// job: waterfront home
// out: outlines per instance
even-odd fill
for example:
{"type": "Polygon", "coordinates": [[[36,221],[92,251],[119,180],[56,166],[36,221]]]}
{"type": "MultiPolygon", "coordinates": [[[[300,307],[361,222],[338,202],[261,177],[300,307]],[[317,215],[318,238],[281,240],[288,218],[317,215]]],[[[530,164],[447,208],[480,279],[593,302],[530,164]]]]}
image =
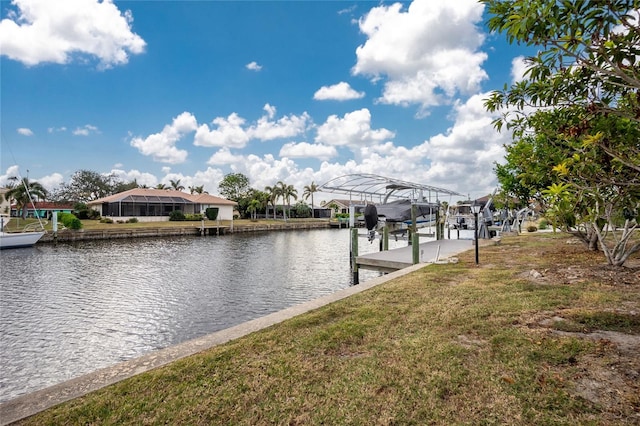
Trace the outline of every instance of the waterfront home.
{"type": "Polygon", "coordinates": [[[136,188],[130,190],[88,202],[87,207],[96,210],[103,216],[125,221],[131,218],[136,218],[140,221],[167,221],[172,211],[180,211],[185,214],[205,214],[206,208],[218,208],[217,218],[221,220],[232,220],[237,203],[226,199],[208,194],[189,194],[181,191],[144,188],[136,188]]]}
{"type": "MultiPolygon", "coordinates": [[[[26,217],[37,217],[45,219],[51,218],[53,212],[63,213],[72,213],[74,209],[73,205],[69,203],[59,202],[50,202],[38,201],[31,203],[32,202],[27,203],[24,207],[27,211],[26,217]]],[[[18,208],[16,204],[11,205],[11,216],[16,217],[22,217],[23,213],[22,208],[18,208]]]]}

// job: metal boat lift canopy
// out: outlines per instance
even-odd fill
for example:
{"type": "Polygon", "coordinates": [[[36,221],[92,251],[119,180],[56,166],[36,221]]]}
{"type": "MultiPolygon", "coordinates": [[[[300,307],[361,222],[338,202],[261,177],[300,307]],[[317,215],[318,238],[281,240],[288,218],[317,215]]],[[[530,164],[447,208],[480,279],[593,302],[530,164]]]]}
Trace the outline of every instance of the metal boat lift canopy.
{"type": "Polygon", "coordinates": [[[427,185],[419,184],[392,178],[371,174],[350,174],[335,178],[321,185],[318,189],[323,192],[346,194],[354,201],[358,200],[376,203],[386,203],[391,199],[408,199],[415,203],[438,203],[440,195],[454,196],[465,196],[454,191],[427,185]]]}

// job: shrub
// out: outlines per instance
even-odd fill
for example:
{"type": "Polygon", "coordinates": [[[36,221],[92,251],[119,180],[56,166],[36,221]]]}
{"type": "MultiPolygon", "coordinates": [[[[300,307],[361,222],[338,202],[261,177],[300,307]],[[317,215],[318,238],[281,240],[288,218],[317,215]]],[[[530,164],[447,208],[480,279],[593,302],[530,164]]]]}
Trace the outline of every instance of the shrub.
{"type": "Polygon", "coordinates": [[[183,212],[179,210],[175,210],[170,213],[169,218],[170,221],[183,221],[185,220],[185,216],[183,212]]]}
{"type": "Polygon", "coordinates": [[[530,232],[535,232],[539,229],[535,226],[533,225],[531,225],[527,227],[527,231],[530,232]]]}
{"type": "Polygon", "coordinates": [[[216,220],[218,215],[219,209],[220,208],[210,207],[205,210],[206,217],[210,220],[216,220]]]}
{"type": "Polygon", "coordinates": [[[129,218],[127,221],[127,223],[137,223],[139,222],[137,218],[133,217],[134,218],[129,218]]]}
{"type": "Polygon", "coordinates": [[[113,220],[110,218],[101,218],[100,221],[100,223],[111,224],[113,223],[113,220]]]}
{"type": "Polygon", "coordinates": [[[82,228],[82,224],[80,220],[74,214],[62,212],[58,214],[58,220],[60,220],[65,227],[70,229],[77,230],[82,228]]]}
{"type": "Polygon", "coordinates": [[[204,218],[202,214],[186,214],[184,220],[189,221],[200,221],[204,218]]]}
{"type": "Polygon", "coordinates": [[[548,228],[548,221],[544,218],[540,220],[538,226],[540,230],[543,230],[548,228]]]}

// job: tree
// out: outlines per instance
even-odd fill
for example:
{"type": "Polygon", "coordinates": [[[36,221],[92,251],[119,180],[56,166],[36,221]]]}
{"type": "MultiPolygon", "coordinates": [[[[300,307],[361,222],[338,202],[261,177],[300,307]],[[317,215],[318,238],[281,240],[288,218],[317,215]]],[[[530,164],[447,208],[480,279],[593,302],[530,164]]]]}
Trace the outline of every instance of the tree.
{"type": "Polygon", "coordinates": [[[290,204],[291,198],[297,201],[297,190],[291,185],[286,184],[280,180],[277,184],[279,190],[279,194],[283,200],[283,210],[285,222],[287,219],[287,214],[286,212],[287,206],[290,210],[290,204]]]}
{"type": "Polygon", "coordinates": [[[273,207],[273,213],[274,221],[276,218],[276,202],[280,195],[280,191],[278,185],[274,185],[273,187],[271,186],[267,186],[265,187],[265,191],[268,195],[268,202],[267,207],[270,203],[273,207]]]}
{"type": "Polygon", "coordinates": [[[319,191],[319,189],[317,185],[312,181],[313,182],[309,185],[304,186],[303,190],[304,190],[303,196],[305,200],[311,197],[311,207],[312,217],[315,217],[314,208],[314,193],[319,191]]]}
{"type": "Polygon", "coordinates": [[[155,187],[155,189],[163,190],[167,190],[168,188],[166,184],[162,183],[158,183],[155,187]]]}
{"type": "Polygon", "coordinates": [[[47,191],[42,185],[35,181],[29,181],[28,178],[23,178],[20,184],[17,184],[10,188],[4,195],[6,200],[11,203],[11,199],[15,201],[17,210],[22,212],[22,217],[23,219],[27,217],[28,208],[33,199],[44,200],[47,196],[47,191]]]}
{"type": "Polygon", "coordinates": [[[80,202],[85,203],[114,194],[116,188],[123,183],[113,174],[104,175],[94,171],[86,170],[78,170],[72,176],[69,183],[63,183],[53,195],[52,198],[58,201],[80,202]]]}
{"type": "MultiPolygon", "coordinates": [[[[640,118],[640,67],[636,59],[640,53],[640,33],[637,26],[639,4],[637,0],[615,0],[603,2],[531,0],[480,0],[486,4],[490,17],[488,24],[490,30],[505,33],[509,41],[536,47],[538,51],[536,56],[528,58],[529,66],[525,74],[525,79],[501,91],[495,91],[485,103],[490,111],[505,111],[504,115],[495,122],[498,127],[504,125],[525,132],[528,125],[527,116],[532,108],[553,106],[562,107],[581,105],[585,107],[588,114],[586,119],[599,115],[612,115],[638,122],[640,118]]],[[[640,172],[640,144],[634,142],[601,146],[604,154],[640,172]]]]}
{"type": "Polygon", "coordinates": [[[261,205],[260,201],[256,199],[252,199],[248,204],[247,208],[247,212],[250,212],[252,221],[257,219],[257,215],[256,214],[261,205]]]}
{"type": "Polygon", "coordinates": [[[179,179],[175,179],[177,180],[170,180],[170,184],[172,189],[178,191],[182,191],[186,188],[180,183],[182,181],[179,179]]]}
{"type": "Polygon", "coordinates": [[[249,179],[241,173],[231,173],[224,176],[223,180],[218,184],[219,191],[222,196],[230,200],[238,202],[242,199],[246,197],[250,190],[250,186],[249,179]]]}
{"type": "Polygon", "coordinates": [[[312,212],[308,204],[307,204],[303,201],[299,201],[295,204],[294,209],[297,218],[307,218],[311,216],[312,212]]]}
{"type": "Polygon", "coordinates": [[[537,47],[537,56],[529,58],[525,79],[492,94],[484,103],[489,111],[504,113],[494,123],[499,130],[504,124],[512,130],[520,153],[515,149],[508,150],[507,165],[496,170],[502,185],[515,192],[531,191],[536,175],[550,185],[546,189],[536,188],[536,193],[549,204],[551,216],[572,222],[574,218],[586,228],[586,235],[597,235],[599,244],[610,264],[621,265],[631,253],[640,250],[640,245],[628,244],[630,236],[638,226],[637,220],[640,162],[639,126],[640,122],[640,70],[636,59],[640,53],[640,33],[637,29],[638,1],[615,0],[606,2],[523,0],[481,0],[488,6],[490,30],[506,33],[508,40],[537,47]],[[523,153],[535,146],[543,156],[529,157],[529,162],[543,165],[537,171],[523,160],[523,153]],[[622,228],[620,234],[607,239],[607,232],[614,232],[622,228]]]}
{"type": "Polygon", "coordinates": [[[198,186],[190,186],[189,188],[190,194],[207,194],[208,192],[204,190],[204,186],[202,185],[198,186]]]}

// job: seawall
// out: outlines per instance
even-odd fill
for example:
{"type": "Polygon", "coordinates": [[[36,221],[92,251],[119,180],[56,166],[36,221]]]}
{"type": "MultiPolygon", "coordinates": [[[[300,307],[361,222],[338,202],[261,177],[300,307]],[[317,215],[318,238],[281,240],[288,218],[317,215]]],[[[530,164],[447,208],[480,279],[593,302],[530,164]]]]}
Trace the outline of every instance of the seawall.
{"type": "Polygon", "coordinates": [[[147,238],[158,237],[216,235],[235,233],[257,232],[278,230],[282,231],[291,230],[325,229],[330,227],[329,222],[297,222],[243,224],[230,226],[204,225],[205,233],[200,222],[193,222],[193,224],[185,226],[137,227],[126,227],[114,224],[114,228],[72,230],[68,229],[61,230],[55,235],[50,231],[39,240],[38,244],[43,243],[68,242],[135,238],[147,238]]]}

